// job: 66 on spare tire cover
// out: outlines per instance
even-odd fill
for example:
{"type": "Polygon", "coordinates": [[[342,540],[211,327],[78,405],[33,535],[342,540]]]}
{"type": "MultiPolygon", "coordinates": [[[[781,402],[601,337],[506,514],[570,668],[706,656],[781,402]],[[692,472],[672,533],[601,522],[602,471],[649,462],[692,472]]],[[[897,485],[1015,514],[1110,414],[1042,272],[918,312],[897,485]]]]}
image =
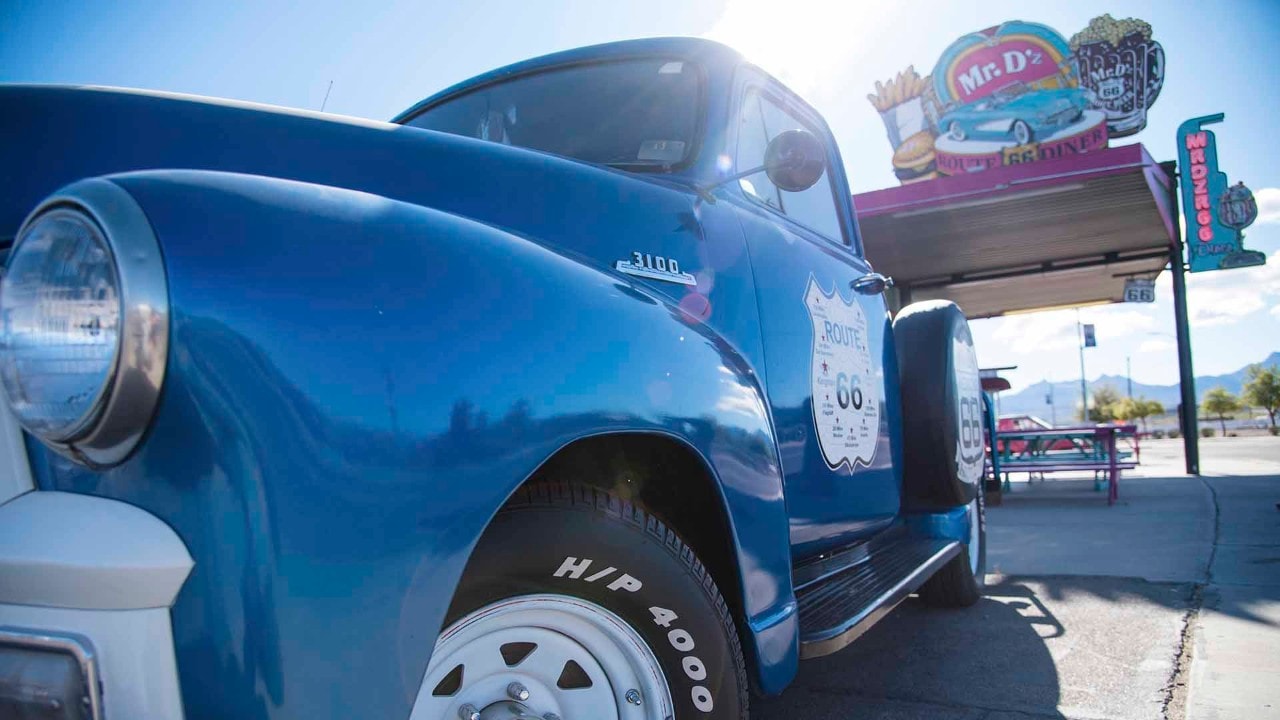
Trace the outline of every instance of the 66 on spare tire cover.
{"type": "Polygon", "coordinates": [[[893,323],[902,398],[904,499],[912,509],[943,509],[973,502],[984,471],[985,445],[982,416],[981,384],[971,331],[959,306],[947,301],[927,301],[909,305],[898,314],[893,323]]]}

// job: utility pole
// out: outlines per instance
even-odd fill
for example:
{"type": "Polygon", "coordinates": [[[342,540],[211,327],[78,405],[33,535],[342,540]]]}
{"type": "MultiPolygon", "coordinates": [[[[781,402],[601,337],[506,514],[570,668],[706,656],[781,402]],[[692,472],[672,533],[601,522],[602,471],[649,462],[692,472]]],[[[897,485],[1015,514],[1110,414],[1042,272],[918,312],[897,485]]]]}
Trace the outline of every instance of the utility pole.
{"type": "Polygon", "coordinates": [[[1082,396],[1082,423],[1087,424],[1089,419],[1088,416],[1088,395],[1084,357],[1085,340],[1083,329],[1080,320],[1078,307],[1076,310],[1080,368],[1081,398],[1082,396]]]}
{"type": "Polygon", "coordinates": [[[1127,390],[1127,397],[1131,400],[1133,396],[1132,389],[1131,360],[1131,357],[1127,355],[1126,358],[1126,368],[1127,390]]]}

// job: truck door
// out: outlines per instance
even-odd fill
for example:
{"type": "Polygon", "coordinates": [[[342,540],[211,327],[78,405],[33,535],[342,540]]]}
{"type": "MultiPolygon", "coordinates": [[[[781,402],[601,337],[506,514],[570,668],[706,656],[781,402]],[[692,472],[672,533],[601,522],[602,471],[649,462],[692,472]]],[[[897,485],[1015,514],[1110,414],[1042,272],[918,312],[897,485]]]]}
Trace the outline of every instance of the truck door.
{"type": "Polygon", "coordinates": [[[900,450],[896,361],[889,330],[890,320],[882,294],[857,294],[850,284],[872,270],[860,255],[847,184],[844,180],[838,153],[821,118],[791,93],[761,74],[749,73],[739,87],[735,161],[740,172],[762,164],[769,139],[792,128],[809,130],[828,147],[828,170],[815,186],[800,192],[786,192],[774,186],[763,171],[740,180],[734,200],[739,208],[756,282],[766,361],[767,388],[782,449],[793,556],[799,559],[858,540],[892,523],[900,508],[900,450]]]}

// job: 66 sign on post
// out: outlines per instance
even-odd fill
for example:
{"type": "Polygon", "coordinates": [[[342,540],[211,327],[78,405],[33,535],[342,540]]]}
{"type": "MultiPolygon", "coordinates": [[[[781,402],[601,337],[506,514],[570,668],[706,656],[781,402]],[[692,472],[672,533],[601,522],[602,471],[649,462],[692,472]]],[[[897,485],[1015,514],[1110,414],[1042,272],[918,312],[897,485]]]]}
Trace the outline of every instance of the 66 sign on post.
{"type": "Polygon", "coordinates": [[[1125,282],[1123,297],[1123,301],[1127,303],[1131,302],[1140,303],[1151,303],[1155,302],[1155,295],[1154,280],[1143,278],[1127,278],[1125,282]]]}

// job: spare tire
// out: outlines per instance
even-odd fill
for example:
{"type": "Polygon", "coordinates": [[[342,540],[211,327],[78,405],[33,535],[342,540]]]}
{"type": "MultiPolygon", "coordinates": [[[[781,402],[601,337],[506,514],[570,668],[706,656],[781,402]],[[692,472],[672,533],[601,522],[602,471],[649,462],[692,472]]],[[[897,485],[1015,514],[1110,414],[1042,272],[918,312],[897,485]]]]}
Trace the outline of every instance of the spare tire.
{"type": "Polygon", "coordinates": [[[900,312],[893,323],[900,382],[903,422],[903,448],[904,508],[910,510],[949,508],[973,502],[984,472],[985,445],[980,378],[972,335],[963,313],[954,302],[928,301],[911,304],[900,312]]]}

